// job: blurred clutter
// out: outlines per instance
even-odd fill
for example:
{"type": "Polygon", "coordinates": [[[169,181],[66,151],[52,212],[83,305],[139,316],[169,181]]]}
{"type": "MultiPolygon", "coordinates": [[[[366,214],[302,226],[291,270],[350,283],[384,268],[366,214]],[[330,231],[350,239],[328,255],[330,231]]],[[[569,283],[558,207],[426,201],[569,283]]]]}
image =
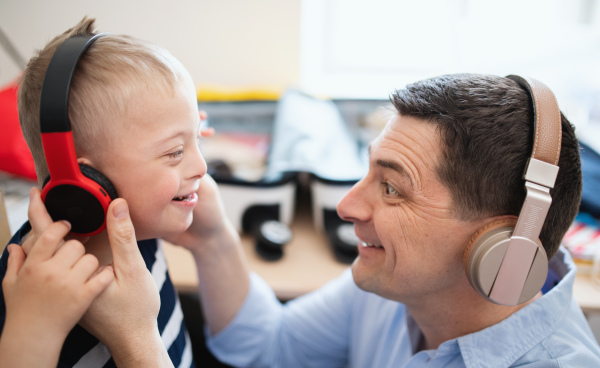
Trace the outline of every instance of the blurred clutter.
{"type": "Polygon", "coordinates": [[[327,236],[337,259],[349,263],[356,257],[358,240],[354,234],[353,225],[340,219],[336,211],[336,205],[343,196],[368,170],[367,144],[383,127],[380,109],[386,102],[381,100],[353,100],[335,101],[318,99],[294,90],[287,90],[277,101],[199,102],[199,108],[208,112],[209,124],[217,130],[213,138],[201,140],[201,148],[211,173],[219,185],[227,213],[240,232],[253,234],[256,239],[256,251],[265,260],[277,260],[283,256],[285,245],[293,235],[289,227],[293,219],[297,186],[311,190],[314,227],[327,236]]]}

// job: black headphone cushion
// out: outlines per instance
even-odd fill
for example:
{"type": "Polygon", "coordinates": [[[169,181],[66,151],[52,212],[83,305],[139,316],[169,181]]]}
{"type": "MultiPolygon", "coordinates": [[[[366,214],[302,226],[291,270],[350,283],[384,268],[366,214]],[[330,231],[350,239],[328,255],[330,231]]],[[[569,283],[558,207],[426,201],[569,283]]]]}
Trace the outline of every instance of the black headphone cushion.
{"type": "Polygon", "coordinates": [[[79,166],[82,173],[85,176],[99,184],[106,192],[112,200],[118,198],[117,192],[113,185],[107,177],[103,174],[95,169],[87,165],[79,163],[79,166]]]}
{"type": "MultiPolygon", "coordinates": [[[[106,192],[112,200],[118,198],[116,190],[108,178],[102,174],[102,173],[87,165],[79,163],[80,170],[83,175],[99,184],[106,192]]],[[[45,179],[42,185],[42,188],[46,186],[50,180],[50,174],[45,179]]]]}

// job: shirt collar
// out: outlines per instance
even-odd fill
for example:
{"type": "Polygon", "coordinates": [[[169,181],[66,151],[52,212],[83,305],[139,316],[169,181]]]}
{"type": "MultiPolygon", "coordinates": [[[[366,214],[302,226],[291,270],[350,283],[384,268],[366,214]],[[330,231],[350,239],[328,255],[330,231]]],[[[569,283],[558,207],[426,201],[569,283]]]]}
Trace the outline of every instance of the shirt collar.
{"type": "Polygon", "coordinates": [[[548,336],[554,331],[572,302],[572,291],[575,278],[576,268],[567,250],[561,247],[549,263],[549,269],[556,273],[560,279],[559,283],[540,298],[523,308],[506,319],[481,331],[460,337],[457,340],[466,367],[484,367],[497,368],[509,366],[548,336]]]}

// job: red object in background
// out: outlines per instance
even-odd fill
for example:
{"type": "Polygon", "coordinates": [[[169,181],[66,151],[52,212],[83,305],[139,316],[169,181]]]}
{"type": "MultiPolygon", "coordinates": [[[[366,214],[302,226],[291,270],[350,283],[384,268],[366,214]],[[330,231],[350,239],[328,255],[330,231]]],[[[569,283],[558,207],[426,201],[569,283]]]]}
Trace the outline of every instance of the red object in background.
{"type": "Polygon", "coordinates": [[[0,170],[12,174],[33,180],[37,180],[33,158],[24,138],[19,123],[17,101],[17,84],[14,82],[0,90],[0,170]]]}

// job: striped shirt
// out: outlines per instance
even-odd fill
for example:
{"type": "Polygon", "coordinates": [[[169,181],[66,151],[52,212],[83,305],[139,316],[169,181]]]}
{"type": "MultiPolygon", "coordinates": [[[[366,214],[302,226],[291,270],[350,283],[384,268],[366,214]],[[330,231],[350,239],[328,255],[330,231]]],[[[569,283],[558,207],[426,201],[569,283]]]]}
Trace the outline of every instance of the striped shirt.
{"type": "MultiPolygon", "coordinates": [[[[161,305],[157,321],[160,334],[174,366],[184,368],[195,367],[192,355],[192,346],[184,322],[179,299],[168,274],[162,243],[159,239],[151,239],[138,242],[139,248],[148,269],[150,270],[157,287],[160,292],[161,305]]],[[[74,367],[79,368],[116,367],[107,347],[92,335],[77,324],[67,337],[60,354],[58,368],[74,367]]],[[[19,244],[21,240],[32,228],[27,221],[9,242],[19,244]]],[[[6,315],[6,308],[3,293],[0,293],[0,332],[3,328],[6,315]]],[[[0,259],[0,280],[4,278],[7,266],[8,253],[6,248],[0,259]]]]}

